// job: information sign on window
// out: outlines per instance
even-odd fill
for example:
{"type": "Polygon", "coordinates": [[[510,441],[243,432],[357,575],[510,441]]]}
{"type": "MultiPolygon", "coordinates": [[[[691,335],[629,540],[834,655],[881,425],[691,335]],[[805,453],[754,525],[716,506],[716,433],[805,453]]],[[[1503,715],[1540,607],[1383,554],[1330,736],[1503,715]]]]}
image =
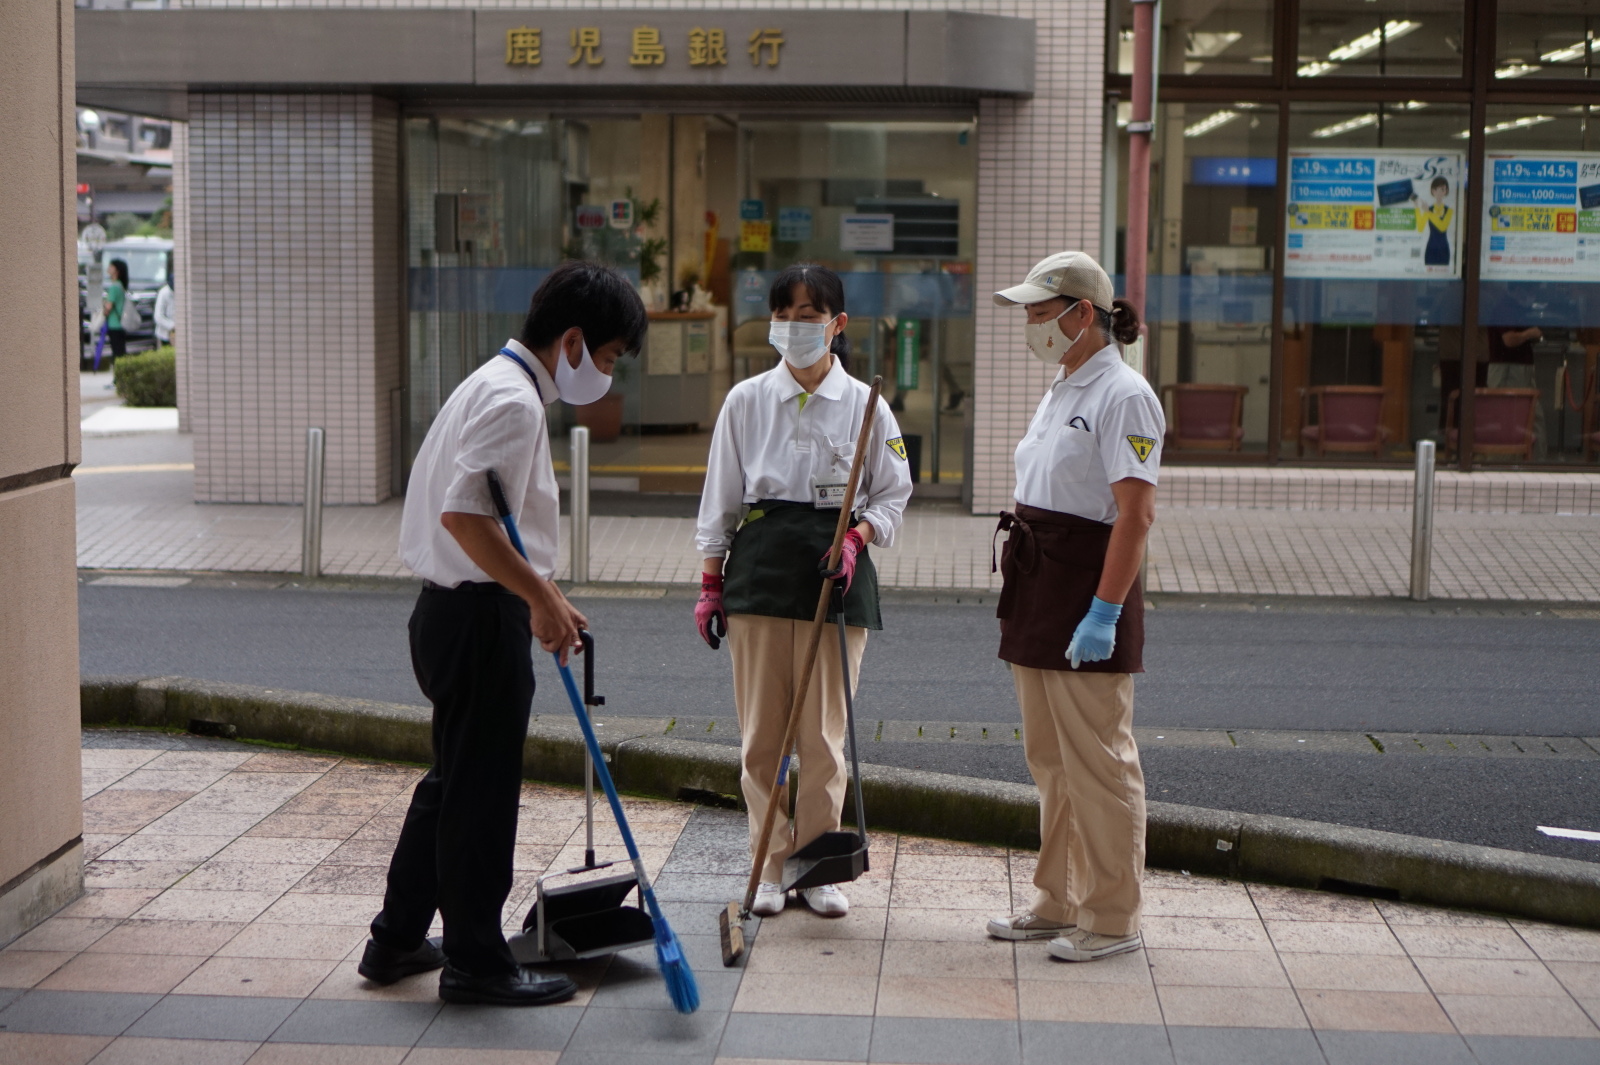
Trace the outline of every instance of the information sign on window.
{"type": "Polygon", "coordinates": [[[1419,151],[1351,151],[1291,150],[1284,272],[1290,277],[1386,279],[1454,278],[1460,276],[1459,204],[1463,159],[1460,154],[1419,151]]]}
{"type": "Polygon", "coordinates": [[[1508,281],[1543,280],[1600,281],[1600,153],[1488,152],[1486,158],[1483,278],[1508,281]]]}

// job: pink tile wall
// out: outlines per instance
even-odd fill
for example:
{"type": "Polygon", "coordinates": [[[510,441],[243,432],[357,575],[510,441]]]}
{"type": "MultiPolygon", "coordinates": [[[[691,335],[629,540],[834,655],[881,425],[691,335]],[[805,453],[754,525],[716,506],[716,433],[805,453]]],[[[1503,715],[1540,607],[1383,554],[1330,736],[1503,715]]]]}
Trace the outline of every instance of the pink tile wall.
{"type": "Polygon", "coordinates": [[[393,105],[366,95],[193,94],[183,170],[187,215],[182,244],[190,328],[183,330],[189,422],[195,435],[196,498],[208,502],[299,503],[303,497],[305,429],[320,425],[327,433],[326,502],[377,503],[390,494],[389,392],[398,386],[399,334],[396,267],[399,243],[397,116],[393,105]]]}

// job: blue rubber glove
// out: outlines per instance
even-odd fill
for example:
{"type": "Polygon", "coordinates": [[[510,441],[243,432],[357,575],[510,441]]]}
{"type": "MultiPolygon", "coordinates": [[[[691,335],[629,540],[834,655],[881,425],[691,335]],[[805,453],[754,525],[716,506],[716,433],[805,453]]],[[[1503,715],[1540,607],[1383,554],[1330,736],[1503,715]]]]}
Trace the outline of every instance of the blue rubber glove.
{"type": "Polygon", "coordinates": [[[1095,596],[1089,610],[1076,629],[1066,653],[1074,670],[1085,662],[1103,661],[1111,657],[1115,644],[1115,625],[1122,611],[1122,605],[1109,603],[1095,596]]]}

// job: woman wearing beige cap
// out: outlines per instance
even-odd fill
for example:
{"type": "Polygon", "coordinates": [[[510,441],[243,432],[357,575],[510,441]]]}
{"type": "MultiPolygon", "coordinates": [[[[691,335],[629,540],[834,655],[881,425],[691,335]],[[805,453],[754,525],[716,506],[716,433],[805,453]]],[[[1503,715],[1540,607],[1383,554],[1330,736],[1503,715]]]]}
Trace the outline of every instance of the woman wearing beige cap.
{"type": "Polygon", "coordinates": [[[1050,939],[1049,953],[1065,961],[1087,961],[1138,949],[1145,831],[1144,781],[1132,732],[1133,673],[1142,672],[1143,604],[1137,577],[1154,513],[1155,488],[1165,425],[1160,402],[1144,378],[1124,362],[1116,342],[1130,343],[1140,335],[1137,312],[1117,298],[1106,272],[1087,254],[1063,251],[1036,264],[1023,283],[995,294],[998,305],[1026,307],[1026,344],[1036,358],[1060,368],[1015,453],[1017,484],[1015,510],[1002,513],[998,530],[1009,532],[1000,564],[1004,582],[997,613],[1002,622],[999,657],[1011,664],[1022,716],[1025,754],[1041,795],[1041,847],[1031,908],[989,921],[989,935],[1008,940],[1050,939]]]}

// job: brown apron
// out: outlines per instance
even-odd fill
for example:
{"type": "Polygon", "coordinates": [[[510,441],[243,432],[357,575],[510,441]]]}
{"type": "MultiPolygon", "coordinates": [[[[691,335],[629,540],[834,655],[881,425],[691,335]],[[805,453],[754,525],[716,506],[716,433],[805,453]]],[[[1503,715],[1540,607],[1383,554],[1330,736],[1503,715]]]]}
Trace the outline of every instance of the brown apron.
{"type": "MultiPolygon", "coordinates": [[[[995,534],[1009,532],[998,565],[1004,581],[997,611],[1001,629],[1000,658],[1013,664],[1047,670],[1072,670],[1065,652],[1078,625],[1088,611],[1098,586],[1112,526],[1074,515],[1018,504],[1014,512],[1002,511],[995,534]]],[[[1143,673],[1144,612],[1140,585],[1136,578],[1125,600],[1117,623],[1114,650],[1109,660],[1081,664],[1077,672],[1143,673]]]]}

